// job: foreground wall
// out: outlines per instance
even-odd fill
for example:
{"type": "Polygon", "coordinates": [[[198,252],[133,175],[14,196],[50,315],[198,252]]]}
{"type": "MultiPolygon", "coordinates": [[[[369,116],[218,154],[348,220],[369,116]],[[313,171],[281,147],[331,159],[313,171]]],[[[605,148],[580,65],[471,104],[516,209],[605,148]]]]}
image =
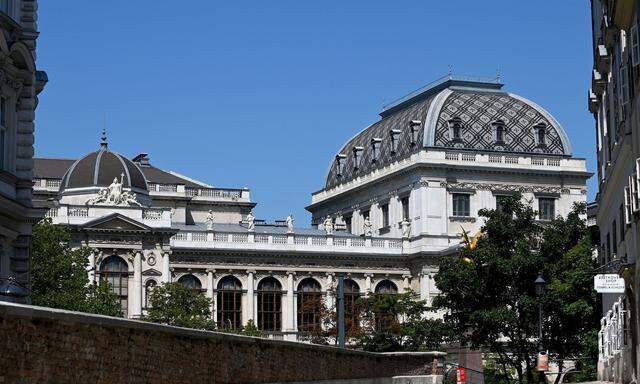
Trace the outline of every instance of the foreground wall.
{"type": "Polygon", "coordinates": [[[5,351],[4,358],[0,360],[0,382],[34,383],[38,382],[93,383],[178,383],[183,382],[214,383],[235,383],[304,382],[322,380],[341,380],[363,378],[387,378],[400,375],[422,375],[439,374],[444,354],[440,352],[380,354],[343,350],[336,348],[223,334],[172,327],[136,321],[8,303],[0,303],[0,350],[5,351]]]}

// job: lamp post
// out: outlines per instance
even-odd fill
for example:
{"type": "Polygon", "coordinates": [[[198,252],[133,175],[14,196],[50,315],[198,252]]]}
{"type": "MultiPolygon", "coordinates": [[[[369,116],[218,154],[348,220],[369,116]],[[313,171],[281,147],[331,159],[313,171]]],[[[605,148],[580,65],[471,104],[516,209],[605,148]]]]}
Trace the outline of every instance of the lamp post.
{"type": "Polygon", "coordinates": [[[536,295],[538,297],[539,313],[539,339],[538,346],[539,352],[538,357],[537,368],[541,373],[539,378],[540,382],[544,382],[544,372],[548,371],[548,358],[547,354],[543,351],[543,318],[542,299],[545,292],[545,288],[546,282],[540,274],[534,283],[536,295]]]}

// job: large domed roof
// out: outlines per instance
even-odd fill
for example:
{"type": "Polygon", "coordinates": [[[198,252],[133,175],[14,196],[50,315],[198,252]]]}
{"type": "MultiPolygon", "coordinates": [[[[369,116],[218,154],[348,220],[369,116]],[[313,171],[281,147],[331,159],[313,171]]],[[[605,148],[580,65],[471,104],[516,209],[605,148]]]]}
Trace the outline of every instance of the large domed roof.
{"type": "Polygon", "coordinates": [[[104,136],[99,150],[88,154],[72,164],[63,177],[61,184],[60,191],[75,189],[98,189],[107,187],[116,179],[123,184],[122,187],[139,193],[148,194],[148,188],[146,179],[142,172],[135,163],[123,156],[115,152],[109,151],[106,141],[104,136]]]}
{"type": "Polygon", "coordinates": [[[330,188],[407,157],[426,148],[435,148],[566,156],[571,156],[571,145],[563,128],[548,112],[533,102],[517,95],[502,90],[502,85],[498,80],[461,78],[452,76],[447,76],[386,106],[380,114],[382,119],[363,130],[345,144],[331,164],[326,181],[326,188],[330,188]],[[460,137],[453,138],[452,122],[461,125],[460,137]],[[503,140],[496,140],[495,128],[498,124],[503,127],[503,140]],[[537,131],[544,129],[544,141],[541,144],[537,131]]]}

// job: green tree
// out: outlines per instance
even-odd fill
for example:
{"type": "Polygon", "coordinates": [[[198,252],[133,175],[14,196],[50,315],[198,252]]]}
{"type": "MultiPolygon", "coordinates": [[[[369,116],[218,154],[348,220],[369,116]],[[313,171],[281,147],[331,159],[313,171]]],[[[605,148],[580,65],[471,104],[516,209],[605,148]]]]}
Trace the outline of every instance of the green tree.
{"type": "MultiPolygon", "coordinates": [[[[597,295],[593,288],[593,271],[597,266],[592,256],[592,244],[590,234],[580,216],[586,213],[586,207],[582,204],[576,206],[566,219],[560,218],[555,219],[545,228],[540,252],[545,259],[544,274],[549,278],[543,305],[546,320],[544,324],[544,345],[550,352],[557,364],[561,373],[565,369],[564,362],[567,358],[581,357],[582,377],[596,379],[593,375],[589,377],[590,366],[587,362],[594,358],[597,360],[597,340],[594,336],[599,325],[596,308],[597,295]]],[[[560,374],[556,379],[556,384],[560,381],[560,374]]]]}
{"type": "Polygon", "coordinates": [[[33,305],[114,316],[122,316],[119,298],[110,291],[107,282],[98,286],[89,283],[87,268],[90,250],[86,248],[71,249],[69,245],[70,235],[68,228],[52,224],[50,219],[45,219],[33,226],[32,249],[32,289],[31,296],[33,305]]]}
{"type": "Polygon", "coordinates": [[[363,325],[358,330],[356,337],[356,344],[361,348],[368,351],[382,352],[401,351],[416,351],[435,350],[441,347],[452,335],[452,329],[439,319],[425,319],[424,316],[429,310],[424,300],[416,300],[414,292],[409,291],[404,293],[392,295],[386,294],[373,294],[366,298],[359,299],[358,304],[363,325]]]}
{"type": "Polygon", "coordinates": [[[584,211],[584,206],[578,205],[566,219],[559,218],[544,226],[536,222],[536,212],[527,204],[523,203],[520,194],[503,200],[501,210],[481,210],[479,214],[487,219],[475,244],[464,247],[458,258],[442,258],[435,280],[442,293],[435,300],[435,306],[446,311],[445,321],[453,326],[460,342],[492,353],[496,367],[501,368],[503,378],[515,371],[520,382],[533,382],[535,359],[539,347],[538,332],[538,306],[541,302],[535,292],[534,281],[540,273],[549,284],[542,300],[544,311],[544,346],[556,358],[574,357],[581,352],[575,347],[581,344],[582,334],[593,326],[586,318],[592,313],[594,303],[589,274],[593,267],[590,244],[585,226],[580,216],[584,211]],[[583,319],[579,311],[587,311],[583,319]]]}
{"type": "Polygon", "coordinates": [[[146,315],[141,318],[147,321],[169,325],[197,329],[215,330],[215,324],[211,318],[211,299],[207,298],[199,291],[186,287],[179,283],[167,283],[153,289],[149,298],[149,307],[146,315]]]}

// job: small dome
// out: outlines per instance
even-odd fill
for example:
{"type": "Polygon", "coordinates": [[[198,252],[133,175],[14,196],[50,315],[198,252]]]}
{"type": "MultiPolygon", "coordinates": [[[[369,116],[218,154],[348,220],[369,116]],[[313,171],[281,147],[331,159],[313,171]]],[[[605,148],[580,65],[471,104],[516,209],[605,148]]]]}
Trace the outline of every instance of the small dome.
{"type": "Polygon", "coordinates": [[[98,189],[107,187],[116,179],[123,184],[122,187],[138,193],[148,194],[148,188],[146,179],[144,175],[137,165],[125,157],[115,152],[109,151],[104,135],[100,149],[85,156],[75,162],[67,171],[63,177],[61,184],[60,191],[75,189],[98,189]]]}

